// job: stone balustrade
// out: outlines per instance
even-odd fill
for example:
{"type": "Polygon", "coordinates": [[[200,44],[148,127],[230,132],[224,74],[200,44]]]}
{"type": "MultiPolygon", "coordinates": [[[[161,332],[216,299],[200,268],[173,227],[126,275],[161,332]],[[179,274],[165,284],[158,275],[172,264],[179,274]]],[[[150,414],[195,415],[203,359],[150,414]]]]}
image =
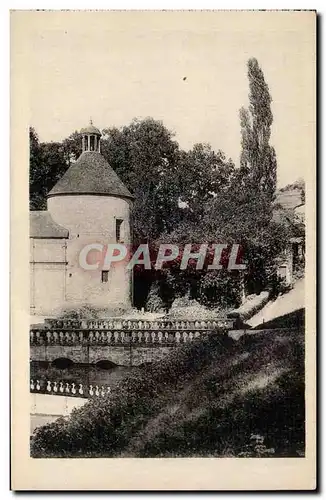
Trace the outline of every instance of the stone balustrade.
{"type": "Polygon", "coordinates": [[[105,320],[72,322],[55,320],[47,320],[46,327],[32,327],[30,331],[30,341],[31,345],[153,345],[176,345],[182,343],[191,342],[198,338],[214,332],[223,331],[231,329],[233,325],[233,320],[223,318],[203,321],[167,321],[163,320],[151,321],[119,320],[105,320]]]}
{"type": "Polygon", "coordinates": [[[113,331],[120,330],[179,330],[215,330],[221,328],[231,329],[235,319],[223,317],[217,317],[210,320],[166,320],[162,319],[156,320],[126,320],[115,318],[109,319],[87,320],[49,319],[45,320],[45,329],[64,330],[109,330],[113,331]]]}
{"type": "Polygon", "coordinates": [[[30,380],[30,392],[44,394],[58,395],[74,397],[82,397],[86,398],[93,397],[104,397],[110,394],[111,390],[110,386],[98,385],[88,385],[79,383],[62,381],[38,380],[30,380]]]}
{"type": "Polygon", "coordinates": [[[67,346],[80,345],[131,345],[175,345],[190,342],[217,330],[206,330],[202,329],[196,330],[138,330],[117,330],[113,331],[109,330],[82,330],[78,331],[68,330],[44,330],[34,329],[30,331],[30,345],[63,345],[67,346]]]}

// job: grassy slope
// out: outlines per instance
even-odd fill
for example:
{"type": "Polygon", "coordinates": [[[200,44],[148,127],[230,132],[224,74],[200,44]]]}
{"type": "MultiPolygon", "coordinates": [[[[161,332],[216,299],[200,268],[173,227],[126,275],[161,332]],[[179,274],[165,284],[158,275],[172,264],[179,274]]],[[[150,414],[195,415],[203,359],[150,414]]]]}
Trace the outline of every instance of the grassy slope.
{"type": "Polygon", "coordinates": [[[217,335],[176,351],[164,361],[146,368],[143,372],[129,375],[121,381],[117,390],[110,400],[94,400],[74,412],[68,422],[57,422],[37,431],[32,443],[33,456],[110,456],[133,457],[188,456],[256,456],[271,448],[275,449],[266,456],[302,456],[304,449],[304,358],[303,335],[298,332],[267,332],[263,334],[245,336],[236,342],[226,336],[217,335]],[[253,434],[259,437],[251,439],[253,434]]]}

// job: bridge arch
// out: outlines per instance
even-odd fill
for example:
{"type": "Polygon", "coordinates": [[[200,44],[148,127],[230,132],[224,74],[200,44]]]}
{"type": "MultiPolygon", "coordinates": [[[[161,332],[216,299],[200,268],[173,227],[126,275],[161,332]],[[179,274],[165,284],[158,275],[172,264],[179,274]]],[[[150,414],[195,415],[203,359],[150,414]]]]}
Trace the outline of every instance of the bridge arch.
{"type": "Polygon", "coordinates": [[[71,368],[74,364],[74,361],[69,358],[61,357],[60,357],[53,360],[52,359],[51,366],[53,366],[55,368],[62,370],[71,368]]]}
{"type": "Polygon", "coordinates": [[[96,362],[95,363],[96,368],[107,371],[112,370],[120,366],[110,360],[106,359],[101,359],[96,362]]]}

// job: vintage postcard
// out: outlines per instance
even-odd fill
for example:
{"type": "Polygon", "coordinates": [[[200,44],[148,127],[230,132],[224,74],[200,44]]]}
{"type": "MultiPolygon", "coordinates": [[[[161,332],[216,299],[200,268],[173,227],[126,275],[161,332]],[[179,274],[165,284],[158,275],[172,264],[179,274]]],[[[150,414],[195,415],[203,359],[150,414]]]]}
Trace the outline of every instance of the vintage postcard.
{"type": "Polygon", "coordinates": [[[315,264],[316,220],[316,11],[11,11],[11,150],[12,190],[11,229],[12,287],[11,308],[12,322],[12,490],[311,490],[316,488],[316,271],[315,264]]]}

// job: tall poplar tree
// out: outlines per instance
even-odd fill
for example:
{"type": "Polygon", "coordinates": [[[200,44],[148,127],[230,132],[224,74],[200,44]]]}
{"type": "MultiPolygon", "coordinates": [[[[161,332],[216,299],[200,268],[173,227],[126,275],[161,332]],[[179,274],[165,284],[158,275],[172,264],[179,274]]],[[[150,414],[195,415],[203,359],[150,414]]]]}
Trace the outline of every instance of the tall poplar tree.
{"type": "Polygon", "coordinates": [[[263,72],[255,58],[251,58],[248,62],[249,96],[249,109],[241,108],[240,115],[242,146],[240,161],[240,170],[249,182],[249,187],[252,194],[261,195],[269,202],[273,201],[276,187],[277,162],[274,148],[270,144],[271,128],[273,121],[271,106],[272,99],[263,72]]]}

